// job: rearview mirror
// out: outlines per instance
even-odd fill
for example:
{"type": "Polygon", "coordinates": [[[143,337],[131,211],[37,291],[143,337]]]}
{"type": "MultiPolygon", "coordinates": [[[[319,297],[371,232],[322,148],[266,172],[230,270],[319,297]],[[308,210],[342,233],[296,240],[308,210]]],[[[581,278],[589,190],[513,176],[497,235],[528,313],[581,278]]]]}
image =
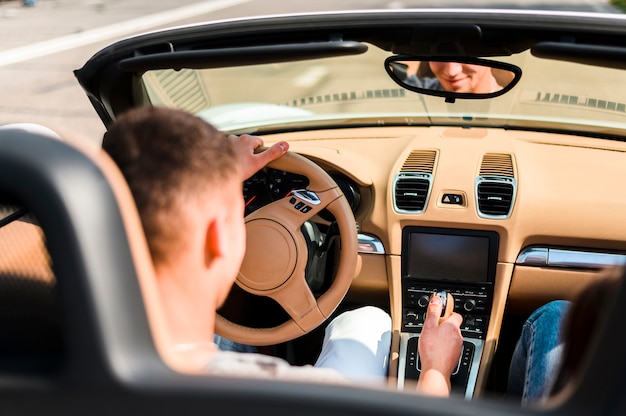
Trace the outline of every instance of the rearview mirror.
{"type": "Polygon", "coordinates": [[[506,63],[477,58],[449,58],[437,57],[435,61],[430,57],[423,57],[396,55],[385,59],[385,69],[392,79],[401,86],[409,90],[424,94],[444,97],[447,102],[453,102],[457,99],[480,99],[496,97],[505,93],[515,86],[521,77],[521,69],[514,65],[506,63]]]}

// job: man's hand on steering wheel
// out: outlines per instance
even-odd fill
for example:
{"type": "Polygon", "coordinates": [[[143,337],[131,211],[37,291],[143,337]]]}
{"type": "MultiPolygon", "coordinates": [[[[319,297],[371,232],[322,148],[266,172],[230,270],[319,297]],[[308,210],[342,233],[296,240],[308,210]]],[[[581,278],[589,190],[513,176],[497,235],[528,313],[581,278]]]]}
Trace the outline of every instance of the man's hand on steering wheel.
{"type": "Polygon", "coordinates": [[[232,141],[242,170],[243,180],[248,179],[269,163],[281,157],[288,151],[289,147],[288,143],[284,141],[277,142],[270,147],[265,149],[263,147],[264,143],[261,137],[246,134],[238,136],[233,134],[227,137],[232,141]]]}

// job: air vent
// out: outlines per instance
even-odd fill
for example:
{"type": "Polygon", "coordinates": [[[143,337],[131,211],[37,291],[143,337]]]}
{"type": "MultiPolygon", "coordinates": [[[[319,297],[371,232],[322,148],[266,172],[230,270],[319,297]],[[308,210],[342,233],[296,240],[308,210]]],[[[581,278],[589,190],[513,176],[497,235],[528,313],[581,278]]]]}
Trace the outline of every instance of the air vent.
{"type": "Polygon", "coordinates": [[[480,175],[490,175],[510,177],[514,177],[512,157],[510,154],[495,154],[485,154],[481,164],[480,175]]]}
{"type": "Polygon", "coordinates": [[[407,158],[401,169],[401,172],[416,172],[427,173],[431,174],[433,172],[436,155],[436,151],[424,150],[419,151],[413,151],[407,158]]]}
{"type": "Polygon", "coordinates": [[[427,150],[423,151],[414,151],[408,156],[401,169],[394,179],[394,208],[397,212],[404,213],[420,213],[425,210],[429,197],[432,181],[432,174],[434,167],[437,151],[427,150]]]}
{"type": "Polygon", "coordinates": [[[512,156],[508,154],[485,154],[481,163],[480,174],[476,181],[476,193],[478,212],[479,216],[486,218],[492,218],[499,219],[508,218],[512,210],[516,192],[516,180],[514,176],[514,169],[512,156]]]}
{"type": "Polygon", "coordinates": [[[430,175],[406,173],[397,175],[394,186],[395,192],[395,209],[399,212],[404,212],[417,213],[422,212],[425,208],[429,193],[431,181],[430,175]]]}

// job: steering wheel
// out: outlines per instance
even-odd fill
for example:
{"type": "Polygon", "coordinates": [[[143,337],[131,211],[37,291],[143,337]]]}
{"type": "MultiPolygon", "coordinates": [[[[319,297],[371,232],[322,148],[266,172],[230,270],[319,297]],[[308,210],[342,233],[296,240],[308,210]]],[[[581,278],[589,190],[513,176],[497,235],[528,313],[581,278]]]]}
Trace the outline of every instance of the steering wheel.
{"type": "Polygon", "coordinates": [[[357,265],[357,227],[352,211],[344,195],[334,180],[315,163],[293,152],[289,152],[267,165],[272,168],[306,176],[310,184],[306,189],[294,191],[288,196],[267,205],[248,215],[245,220],[247,233],[246,252],[236,283],[243,290],[254,295],[271,297],[286,311],[290,318],[284,323],[271,328],[253,328],[234,323],[218,313],[215,325],[216,333],[228,339],[248,345],[264,346],[277,344],[297,338],[313,330],[325,321],[339,305],[350,287],[357,265]],[[340,232],[340,253],[336,274],[329,288],[317,300],[308,286],[305,277],[308,254],[306,241],[300,229],[303,224],[324,209],[330,211],[335,217],[340,232]]]}

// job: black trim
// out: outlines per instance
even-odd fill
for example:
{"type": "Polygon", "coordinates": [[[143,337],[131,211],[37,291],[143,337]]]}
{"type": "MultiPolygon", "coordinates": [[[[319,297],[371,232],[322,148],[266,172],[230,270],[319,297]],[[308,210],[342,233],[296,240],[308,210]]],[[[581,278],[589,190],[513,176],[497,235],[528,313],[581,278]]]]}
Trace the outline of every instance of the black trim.
{"type": "Polygon", "coordinates": [[[180,69],[184,68],[197,69],[203,69],[253,65],[284,62],[359,54],[365,53],[369,47],[363,43],[351,41],[337,41],[333,42],[318,42],[298,44],[284,44],[204,50],[169,52],[138,56],[121,60],[119,66],[122,71],[140,73],[150,70],[161,69],[180,69]]]}
{"type": "Polygon", "coordinates": [[[17,220],[22,217],[28,213],[24,208],[20,208],[15,211],[6,216],[7,217],[0,218],[0,227],[3,227],[17,220]]]}
{"type": "Polygon", "coordinates": [[[570,62],[594,66],[599,66],[618,69],[626,69],[626,47],[621,47],[598,45],[590,45],[569,43],[551,42],[541,42],[531,48],[531,54],[536,57],[570,62]]]}

